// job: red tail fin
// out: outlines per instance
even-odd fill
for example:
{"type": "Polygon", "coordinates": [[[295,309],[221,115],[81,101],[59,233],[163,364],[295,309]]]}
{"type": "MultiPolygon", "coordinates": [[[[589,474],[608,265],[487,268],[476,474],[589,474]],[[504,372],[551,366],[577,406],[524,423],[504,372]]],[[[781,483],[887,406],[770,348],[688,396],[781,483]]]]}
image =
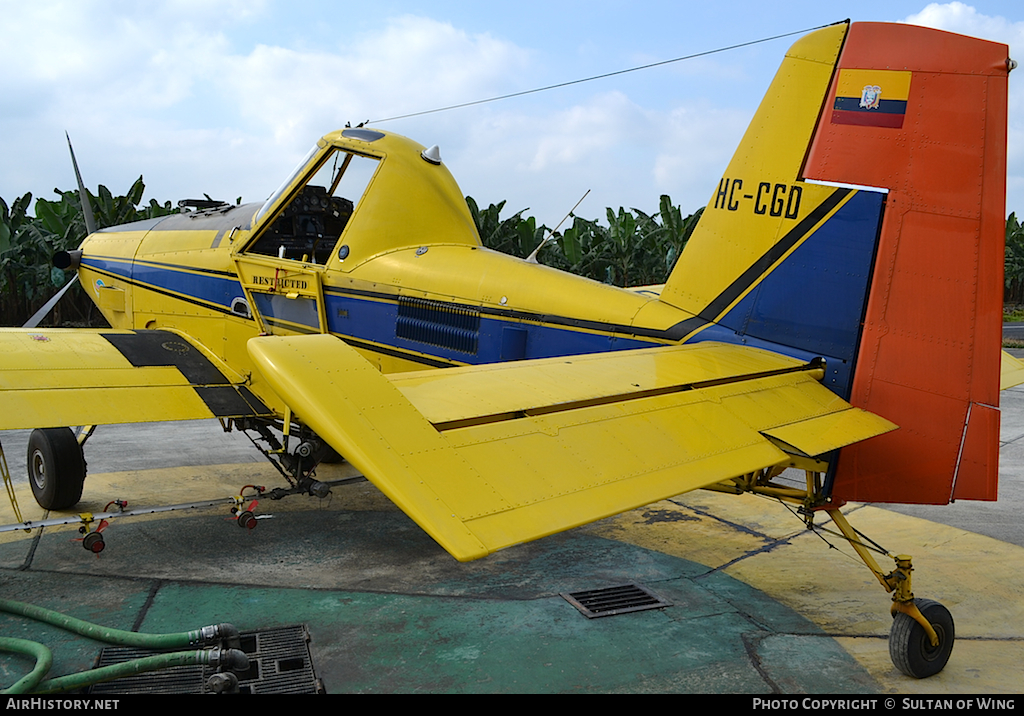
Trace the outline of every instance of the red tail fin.
{"type": "Polygon", "coordinates": [[[943,504],[953,499],[995,499],[998,473],[999,389],[1005,202],[1008,48],[1004,45],[914,26],[865,23],[851,26],[805,165],[804,176],[810,180],[888,188],[888,193],[854,377],[851,402],[896,422],[902,429],[841,451],[833,482],[833,498],[846,500],[943,504]]]}

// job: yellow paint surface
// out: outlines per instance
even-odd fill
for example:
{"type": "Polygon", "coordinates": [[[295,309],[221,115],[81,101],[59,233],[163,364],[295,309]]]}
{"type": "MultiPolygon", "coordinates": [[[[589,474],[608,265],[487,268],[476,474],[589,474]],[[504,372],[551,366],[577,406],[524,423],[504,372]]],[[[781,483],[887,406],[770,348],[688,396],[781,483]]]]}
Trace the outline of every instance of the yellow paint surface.
{"type": "MultiPolygon", "coordinates": [[[[765,430],[848,409],[849,405],[819,384],[813,369],[771,374],[774,370],[794,368],[794,361],[744,347],[708,344],[523,362],[385,377],[344,342],[330,336],[256,337],[247,346],[262,375],[318,435],[347,459],[458,560],[475,559],[502,548],[562,531],[670,496],[787,461],[787,456],[762,434],[765,430]],[[438,419],[470,421],[455,427],[434,426],[438,419]]],[[[893,426],[866,414],[860,428],[845,424],[846,444],[884,432],[893,426]]]]}
{"type": "Polygon", "coordinates": [[[837,82],[836,96],[841,97],[860,97],[865,86],[880,86],[882,98],[889,100],[908,100],[912,73],[908,71],[871,69],[867,70],[842,69],[837,82]]]}

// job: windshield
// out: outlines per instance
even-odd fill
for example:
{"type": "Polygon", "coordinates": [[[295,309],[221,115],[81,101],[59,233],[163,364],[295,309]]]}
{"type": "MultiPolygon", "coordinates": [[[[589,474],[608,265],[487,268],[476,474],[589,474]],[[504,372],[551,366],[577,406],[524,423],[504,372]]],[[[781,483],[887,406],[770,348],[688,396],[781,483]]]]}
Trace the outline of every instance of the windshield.
{"type": "Polygon", "coordinates": [[[264,215],[275,203],[293,182],[306,166],[313,156],[320,151],[320,147],[315,145],[298,164],[288,177],[268,199],[255,215],[253,222],[257,224],[264,215]]]}
{"type": "MultiPolygon", "coordinates": [[[[305,181],[303,186],[295,188],[286,205],[279,208],[273,221],[260,230],[260,234],[245,252],[322,265],[327,263],[374,176],[381,160],[335,148],[323,157],[316,172],[305,181]]],[[[277,199],[272,197],[261,211],[269,211],[277,199]]],[[[294,177],[277,193],[278,197],[293,182],[294,177]]],[[[309,167],[310,156],[302,167],[309,167]]]]}

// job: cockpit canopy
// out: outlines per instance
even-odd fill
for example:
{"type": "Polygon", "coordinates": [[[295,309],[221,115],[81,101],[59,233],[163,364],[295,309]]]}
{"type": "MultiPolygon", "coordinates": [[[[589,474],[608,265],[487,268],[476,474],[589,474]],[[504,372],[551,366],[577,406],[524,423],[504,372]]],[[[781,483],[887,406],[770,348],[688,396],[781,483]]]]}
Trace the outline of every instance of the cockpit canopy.
{"type": "MultiPolygon", "coordinates": [[[[249,249],[249,253],[273,256],[318,264],[326,264],[379,165],[380,159],[350,153],[333,146],[316,171],[287,204],[271,225],[249,249]]],[[[294,182],[321,148],[315,147],[288,180],[262,207],[256,217],[257,222],[294,182]]]]}
{"type": "Polygon", "coordinates": [[[480,240],[460,189],[434,149],[425,152],[423,147],[401,136],[366,128],[349,128],[324,136],[254,216],[255,237],[244,252],[319,265],[331,264],[346,271],[368,258],[393,249],[439,243],[452,243],[479,246],[480,240]]]}

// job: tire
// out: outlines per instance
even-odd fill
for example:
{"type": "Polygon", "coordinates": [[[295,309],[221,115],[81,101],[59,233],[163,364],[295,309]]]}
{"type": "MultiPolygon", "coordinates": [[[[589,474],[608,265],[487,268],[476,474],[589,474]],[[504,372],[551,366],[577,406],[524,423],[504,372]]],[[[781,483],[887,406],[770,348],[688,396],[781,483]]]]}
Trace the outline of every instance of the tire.
{"type": "Polygon", "coordinates": [[[68,509],[78,503],[82,496],[86,467],[82,449],[70,428],[33,429],[28,443],[27,466],[29,480],[36,502],[45,509],[54,510],[68,509]]]}
{"type": "Polygon", "coordinates": [[[321,458],[320,462],[324,464],[340,464],[345,462],[345,458],[338,453],[332,448],[328,446],[326,454],[321,458]]]}
{"type": "Polygon", "coordinates": [[[944,606],[936,601],[924,599],[915,599],[915,604],[935,630],[939,638],[939,645],[933,648],[923,627],[910,616],[901,612],[896,614],[890,631],[889,644],[890,655],[894,665],[903,673],[914,678],[925,678],[938,673],[944,668],[950,656],[955,638],[955,630],[952,616],[944,606]]]}

